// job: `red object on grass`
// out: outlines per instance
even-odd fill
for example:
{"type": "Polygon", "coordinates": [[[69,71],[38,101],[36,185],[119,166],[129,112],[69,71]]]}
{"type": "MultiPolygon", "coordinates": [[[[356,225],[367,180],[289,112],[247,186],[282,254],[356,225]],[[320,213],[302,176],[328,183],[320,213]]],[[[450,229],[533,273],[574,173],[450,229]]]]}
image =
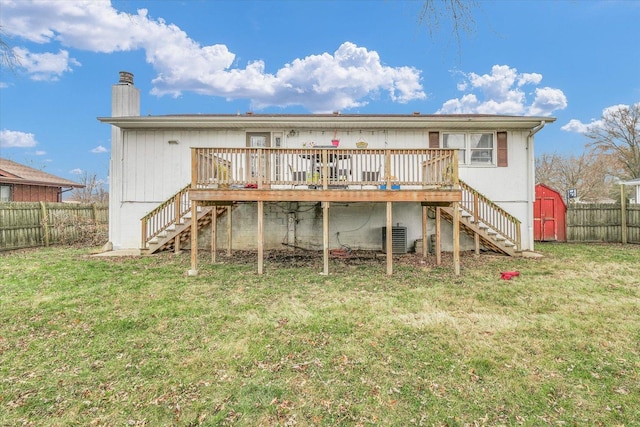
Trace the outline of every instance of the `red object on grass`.
{"type": "Polygon", "coordinates": [[[502,272],[501,275],[501,279],[506,280],[511,280],[511,278],[519,276],[521,274],[517,271],[511,271],[507,272],[502,272]]]}

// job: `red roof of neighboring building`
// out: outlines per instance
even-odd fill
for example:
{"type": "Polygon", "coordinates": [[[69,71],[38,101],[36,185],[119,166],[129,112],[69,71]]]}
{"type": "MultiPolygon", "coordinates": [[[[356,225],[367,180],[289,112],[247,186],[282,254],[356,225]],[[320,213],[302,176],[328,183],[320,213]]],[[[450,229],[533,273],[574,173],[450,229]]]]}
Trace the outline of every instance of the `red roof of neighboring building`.
{"type": "Polygon", "coordinates": [[[84,185],[38,170],[4,158],[0,158],[0,183],[4,183],[61,187],[66,187],[81,188],[85,187],[84,185]]]}

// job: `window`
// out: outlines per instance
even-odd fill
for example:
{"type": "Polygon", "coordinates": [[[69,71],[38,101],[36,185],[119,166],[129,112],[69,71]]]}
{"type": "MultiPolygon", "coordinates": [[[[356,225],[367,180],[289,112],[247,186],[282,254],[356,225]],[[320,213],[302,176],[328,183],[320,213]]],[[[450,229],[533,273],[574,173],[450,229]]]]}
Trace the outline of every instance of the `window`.
{"type": "Polygon", "coordinates": [[[7,202],[11,201],[11,186],[7,185],[0,185],[0,202],[7,202]]]}
{"type": "Polygon", "coordinates": [[[442,148],[449,148],[458,149],[459,161],[460,164],[475,165],[492,165],[496,164],[495,156],[494,133],[442,133],[442,148]]]}
{"type": "Polygon", "coordinates": [[[466,163],[465,153],[466,149],[465,134],[443,134],[443,148],[455,148],[459,149],[458,154],[459,163],[464,164],[466,163]]]}

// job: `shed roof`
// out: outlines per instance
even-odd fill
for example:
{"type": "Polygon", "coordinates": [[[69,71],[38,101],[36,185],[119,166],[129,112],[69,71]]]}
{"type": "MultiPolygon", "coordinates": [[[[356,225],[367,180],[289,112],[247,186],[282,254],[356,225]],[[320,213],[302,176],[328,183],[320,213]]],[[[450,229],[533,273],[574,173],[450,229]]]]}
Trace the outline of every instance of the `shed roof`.
{"type": "Polygon", "coordinates": [[[49,186],[54,187],[63,187],[82,188],[86,186],[45,172],[44,172],[4,158],[0,158],[0,183],[5,183],[31,185],[49,186]]]}

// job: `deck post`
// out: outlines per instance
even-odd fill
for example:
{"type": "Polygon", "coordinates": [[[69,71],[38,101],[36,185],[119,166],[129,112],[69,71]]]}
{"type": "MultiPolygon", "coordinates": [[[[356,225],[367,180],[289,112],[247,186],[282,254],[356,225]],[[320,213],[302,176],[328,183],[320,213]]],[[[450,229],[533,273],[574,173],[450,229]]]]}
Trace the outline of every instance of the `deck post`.
{"type": "Polygon", "coordinates": [[[213,206],[211,213],[211,259],[212,263],[216,263],[217,249],[217,206],[213,206]]]}
{"type": "Polygon", "coordinates": [[[454,270],[456,275],[460,275],[460,216],[459,203],[455,201],[452,205],[453,213],[453,256],[454,270]]]}
{"type": "Polygon", "coordinates": [[[258,201],[258,210],[257,226],[258,240],[258,274],[263,274],[264,249],[263,219],[264,207],[264,201],[258,201]]]}
{"type": "Polygon", "coordinates": [[[191,204],[191,237],[190,235],[191,243],[191,268],[188,272],[188,276],[198,276],[198,265],[197,261],[198,251],[198,222],[197,218],[198,202],[192,199],[191,204]]]}
{"type": "MultiPolygon", "coordinates": [[[[181,218],[180,218],[181,196],[182,198],[181,193],[179,193],[175,196],[174,201],[174,215],[175,213],[174,221],[176,225],[177,226],[180,222],[181,218]]],[[[180,246],[180,238],[177,234],[174,240],[174,253],[179,253],[181,249],[180,246]]]]}
{"type": "Polygon", "coordinates": [[[393,221],[392,212],[392,202],[386,202],[386,249],[387,255],[386,259],[387,271],[387,275],[393,275],[393,245],[392,232],[393,228],[392,225],[393,221]]]}
{"type": "Polygon", "coordinates": [[[233,205],[231,203],[227,208],[227,255],[230,257],[232,254],[232,209],[233,205]]]}
{"type": "Polygon", "coordinates": [[[330,202],[322,202],[323,210],[323,274],[328,276],[329,272],[329,210],[330,202]]]}
{"type": "Polygon", "coordinates": [[[436,211],[436,240],[435,244],[436,262],[437,265],[441,265],[442,260],[441,251],[441,208],[437,206],[436,211]]]}
{"type": "Polygon", "coordinates": [[[426,259],[427,253],[427,242],[428,210],[428,206],[423,205],[422,208],[422,257],[426,259]]]}

